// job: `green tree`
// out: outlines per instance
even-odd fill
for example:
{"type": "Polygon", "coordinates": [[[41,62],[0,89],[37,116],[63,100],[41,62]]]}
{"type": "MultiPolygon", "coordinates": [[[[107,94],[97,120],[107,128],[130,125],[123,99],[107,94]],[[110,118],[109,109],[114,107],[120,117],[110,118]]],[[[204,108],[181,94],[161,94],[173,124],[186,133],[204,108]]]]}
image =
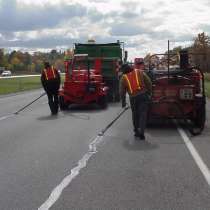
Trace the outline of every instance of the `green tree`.
{"type": "Polygon", "coordinates": [[[208,35],[207,35],[203,32],[204,33],[199,33],[195,39],[194,38],[194,42],[190,49],[191,52],[195,54],[195,55],[192,56],[192,61],[195,65],[200,67],[203,71],[208,72],[210,72],[210,39],[208,35]]]}

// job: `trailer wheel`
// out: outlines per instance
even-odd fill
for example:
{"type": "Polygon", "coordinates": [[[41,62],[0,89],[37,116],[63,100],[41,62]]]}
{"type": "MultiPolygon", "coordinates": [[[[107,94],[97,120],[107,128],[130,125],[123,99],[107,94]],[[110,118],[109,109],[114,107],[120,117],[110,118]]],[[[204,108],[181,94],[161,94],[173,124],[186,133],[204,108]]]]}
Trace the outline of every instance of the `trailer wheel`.
{"type": "Polygon", "coordinates": [[[205,125],[206,117],[206,111],[205,104],[202,104],[197,111],[197,115],[195,119],[194,117],[194,122],[195,126],[201,129],[203,129],[205,125]]]}
{"type": "Polygon", "coordinates": [[[63,96],[59,96],[59,105],[61,110],[67,110],[68,109],[68,105],[69,104],[65,103],[64,98],[63,96]]]}
{"type": "Polygon", "coordinates": [[[103,109],[107,108],[107,97],[105,96],[101,96],[98,101],[98,105],[103,109]]]}

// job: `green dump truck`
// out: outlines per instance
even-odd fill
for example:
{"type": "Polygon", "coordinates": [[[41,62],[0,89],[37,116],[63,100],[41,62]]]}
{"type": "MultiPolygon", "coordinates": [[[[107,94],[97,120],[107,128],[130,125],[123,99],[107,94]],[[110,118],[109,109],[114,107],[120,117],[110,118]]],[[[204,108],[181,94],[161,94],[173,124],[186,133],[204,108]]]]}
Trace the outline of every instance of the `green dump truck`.
{"type": "Polygon", "coordinates": [[[86,44],[76,43],[74,46],[74,54],[88,54],[89,59],[93,59],[100,58],[102,59],[102,66],[101,66],[103,78],[105,83],[109,88],[108,95],[108,100],[111,101],[120,101],[119,88],[119,65],[127,59],[127,52],[124,53],[124,46],[122,42],[117,41],[116,43],[112,43],[100,44],[94,42],[90,42],[86,44]]]}

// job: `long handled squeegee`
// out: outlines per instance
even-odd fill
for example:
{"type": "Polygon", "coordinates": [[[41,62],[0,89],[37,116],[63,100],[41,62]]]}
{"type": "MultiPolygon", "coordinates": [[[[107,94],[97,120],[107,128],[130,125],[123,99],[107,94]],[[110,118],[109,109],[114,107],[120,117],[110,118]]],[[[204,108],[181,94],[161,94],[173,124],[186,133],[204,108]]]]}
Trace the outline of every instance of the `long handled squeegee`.
{"type": "Polygon", "coordinates": [[[127,106],[124,108],[123,109],[117,116],[117,117],[110,122],[98,135],[101,136],[103,136],[106,131],[121,117],[130,107],[131,106],[127,106]]]}
{"type": "Polygon", "coordinates": [[[46,93],[42,93],[40,96],[28,104],[26,105],[22,108],[14,113],[15,114],[17,115],[18,114],[25,109],[35,102],[41,98],[45,95],[46,95],[46,93]]]}

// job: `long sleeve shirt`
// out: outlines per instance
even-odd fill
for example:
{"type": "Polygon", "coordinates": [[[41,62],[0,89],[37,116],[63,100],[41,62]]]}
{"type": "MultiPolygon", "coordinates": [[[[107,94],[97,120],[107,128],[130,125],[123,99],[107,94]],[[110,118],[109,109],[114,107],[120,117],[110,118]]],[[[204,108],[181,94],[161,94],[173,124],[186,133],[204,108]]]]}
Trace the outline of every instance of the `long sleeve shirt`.
{"type": "Polygon", "coordinates": [[[141,74],[139,71],[138,76],[140,81],[144,81],[143,82],[144,89],[143,90],[139,90],[139,92],[135,93],[131,93],[128,86],[127,82],[124,76],[121,77],[120,84],[120,93],[122,101],[122,103],[125,103],[126,99],[126,93],[127,91],[130,97],[134,97],[142,92],[148,92],[150,95],[152,92],[152,83],[149,77],[142,71],[141,74]]]}

